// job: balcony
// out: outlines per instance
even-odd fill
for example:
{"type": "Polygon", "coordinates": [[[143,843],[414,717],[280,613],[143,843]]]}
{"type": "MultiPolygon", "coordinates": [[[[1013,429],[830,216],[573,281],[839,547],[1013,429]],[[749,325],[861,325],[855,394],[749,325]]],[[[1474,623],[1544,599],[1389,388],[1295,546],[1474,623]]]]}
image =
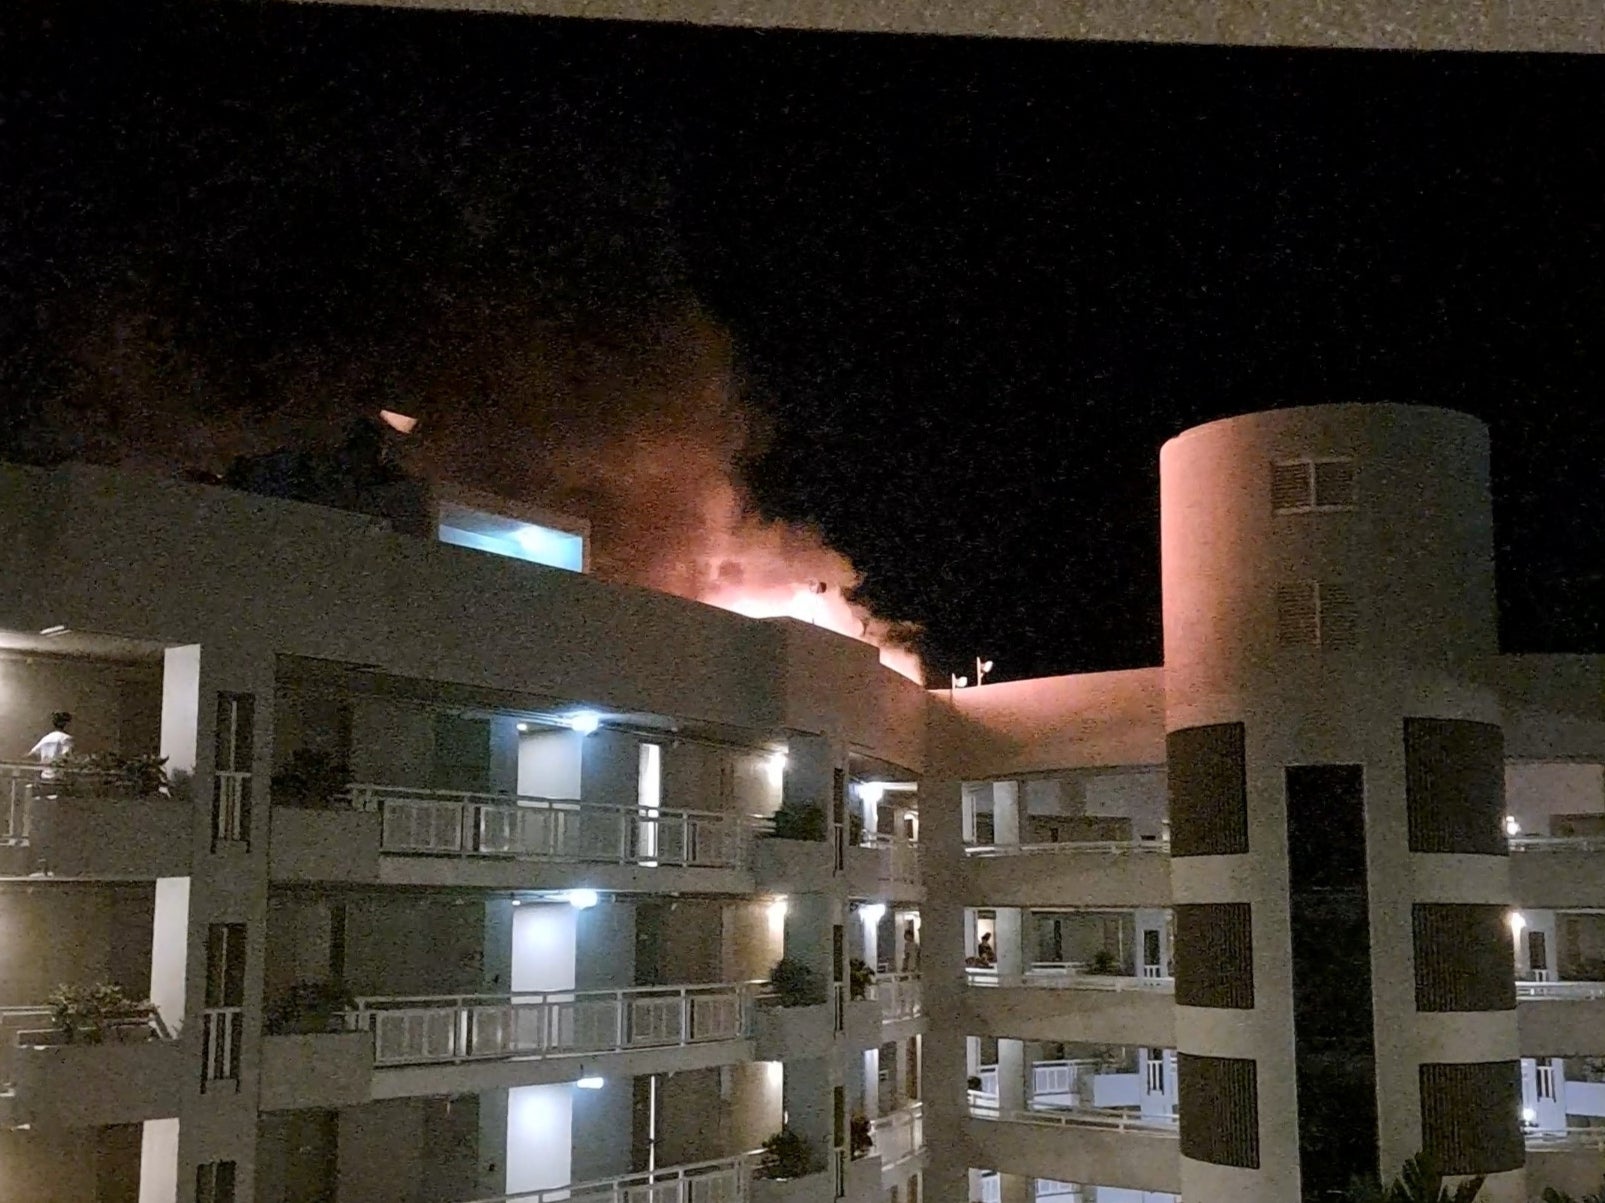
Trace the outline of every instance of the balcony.
{"type": "Polygon", "coordinates": [[[1518,981],[1516,985],[1519,1041],[1523,1056],[1561,1056],[1605,1053],[1605,1036],[1601,1035],[1605,1014],[1605,982],[1563,981],[1518,981]]]}
{"type": "Polygon", "coordinates": [[[1094,1182],[1107,1186],[1175,1194],[1179,1191],[1179,1154],[1176,1122],[1123,1109],[1068,1108],[1000,1111],[995,1100],[972,1092],[966,1131],[971,1148],[972,1164],[1035,1178],[1066,1182],[1094,1182]]]}
{"type": "Polygon", "coordinates": [[[1539,909],[1576,910],[1605,907],[1605,875],[1600,871],[1605,862],[1605,836],[1566,836],[1560,837],[1516,836],[1510,838],[1512,892],[1518,906],[1539,909]]]}
{"type": "Polygon", "coordinates": [[[966,847],[965,902],[972,905],[1032,907],[1043,906],[1107,909],[1165,908],[1171,904],[1169,840],[1123,839],[1006,845],[971,845],[966,847]]]}
{"type": "Polygon", "coordinates": [[[150,1012],[130,1013],[127,1019],[100,1024],[92,1035],[82,1034],[70,1044],[65,1033],[51,1027],[52,1013],[44,1008],[9,1008],[0,1013],[0,1032],[9,1037],[0,1056],[0,1076],[10,1086],[0,1098],[0,1126],[47,1128],[80,1128],[132,1123],[178,1115],[182,1092],[193,1071],[182,1048],[150,1012]]]}
{"type": "Polygon", "coordinates": [[[581,1067],[599,1070],[616,1058],[628,1058],[612,1072],[639,1074],[704,1068],[750,1058],[753,1028],[753,985],[746,983],[515,995],[474,995],[358,999],[349,1026],[372,1036],[373,1099],[472,1091],[573,1080],[581,1067]]]}
{"type": "Polygon", "coordinates": [[[388,884],[504,889],[591,888],[624,892],[751,893],[750,825],[738,815],[664,809],[653,811],[571,801],[355,784],[336,809],[273,808],[272,869],[277,880],[382,882],[388,884]]]}
{"type": "Polygon", "coordinates": [[[920,1022],[923,1018],[923,994],[921,978],[918,973],[878,973],[872,988],[873,996],[880,1004],[883,1042],[904,1039],[920,1030],[920,1022]]]}
{"type": "Polygon", "coordinates": [[[187,797],[160,792],[156,782],[136,773],[94,769],[55,769],[48,781],[41,765],[0,764],[0,876],[47,876],[63,878],[141,880],[188,875],[191,858],[192,806],[187,797]]]}
{"type": "Polygon", "coordinates": [[[966,1016],[970,1030],[1024,1039],[1056,1042],[1168,1047],[1175,1045],[1174,979],[1168,977],[1103,975],[1084,972],[1084,966],[1036,963],[1024,976],[1001,977],[993,970],[967,968],[966,1016]]]}
{"type": "Polygon", "coordinates": [[[918,858],[918,843],[881,833],[866,833],[845,848],[845,869],[849,894],[858,898],[883,898],[901,901],[918,901],[922,896],[918,858]]]}
{"type": "Polygon", "coordinates": [[[476,1199],[471,1203],[744,1203],[751,1198],[756,1155],[748,1155],[545,1189],[476,1199]]]}
{"type": "Polygon", "coordinates": [[[874,1120],[871,1129],[874,1151],[880,1162],[883,1188],[895,1186],[923,1167],[926,1160],[922,1103],[915,1102],[906,1107],[874,1120]]]}

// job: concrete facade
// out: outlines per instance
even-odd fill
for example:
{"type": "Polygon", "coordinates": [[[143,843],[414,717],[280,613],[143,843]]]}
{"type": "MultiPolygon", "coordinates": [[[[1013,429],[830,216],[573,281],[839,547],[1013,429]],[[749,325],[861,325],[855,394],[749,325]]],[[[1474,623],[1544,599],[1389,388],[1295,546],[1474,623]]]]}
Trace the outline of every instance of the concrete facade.
{"type": "Polygon", "coordinates": [[[1276,1203],[1317,1194],[1340,1158],[1388,1174],[1425,1145],[1512,1202],[1576,1181],[1605,1098],[1591,1035],[1604,1008],[1605,666],[1598,657],[1504,657],[1495,646],[1485,433],[1460,415],[1406,407],[1333,406],[1248,416],[1187,432],[1162,452],[1165,666],[927,693],[879,665],[874,648],[789,620],[756,620],[551,568],[399,534],[369,517],[87,467],[0,468],[0,761],[0,1202],[454,1203],[650,1184],[675,1198],[1110,1203],[1276,1203]],[[85,760],[51,771],[23,760],[54,709],[71,709],[85,760]],[[1320,1107],[1344,1089],[1367,1103],[1335,1144],[1320,1107]],[[808,1151],[782,1167],[757,1147],[785,1127],[808,1151]],[[154,784],[127,766],[159,751],[169,780],[154,784]],[[1339,982],[1309,976],[1322,960],[1356,967],[1339,982]],[[1334,1048],[1365,1073],[1328,1080],[1334,1048]],[[115,985],[98,1004],[52,993],[115,985]]]}

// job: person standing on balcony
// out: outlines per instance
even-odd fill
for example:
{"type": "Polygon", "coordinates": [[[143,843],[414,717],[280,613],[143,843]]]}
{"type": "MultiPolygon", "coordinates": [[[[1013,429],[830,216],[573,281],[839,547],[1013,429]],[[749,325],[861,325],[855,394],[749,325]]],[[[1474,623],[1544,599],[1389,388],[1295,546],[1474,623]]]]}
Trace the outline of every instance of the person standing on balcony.
{"type": "Polygon", "coordinates": [[[918,973],[920,969],[920,952],[913,925],[905,926],[903,942],[902,973],[918,973]]]}
{"type": "Polygon", "coordinates": [[[981,936],[977,950],[977,960],[981,968],[990,968],[996,965],[996,952],[994,947],[992,934],[988,932],[981,936]]]}
{"type": "Polygon", "coordinates": [[[57,781],[62,775],[58,763],[71,753],[75,740],[68,730],[73,716],[68,712],[63,711],[52,714],[52,729],[40,739],[28,753],[29,758],[37,758],[42,766],[41,781],[57,781]]]}

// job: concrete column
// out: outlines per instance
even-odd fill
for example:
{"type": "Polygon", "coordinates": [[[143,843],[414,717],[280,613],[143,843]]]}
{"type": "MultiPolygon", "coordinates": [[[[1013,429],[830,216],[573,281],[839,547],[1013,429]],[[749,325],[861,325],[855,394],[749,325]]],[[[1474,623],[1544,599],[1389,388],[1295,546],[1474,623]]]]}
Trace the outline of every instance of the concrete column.
{"type": "Polygon", "coordinates": [[[636,980],[636,911],[634,903],[611,900],[577,912],[575,988],[579,990],[620,989],[633,985],[636,980]]]}
{"type": "Polygon", "coordinates": [[[815,971],[827,989],[834,983],[834,928],[841,920],[842,907],[839,898],[824,894],[798,894],[788,897],[785,916],[784,955],[789,959],[799,961],[815,971]]]}
{"type": "Polygon", "coordinates": [[[1029,1084],[1026,1077],[1031,1068],[1024,1041],[1008,1038],[998,1038],[998,1097],[1000,1110],[1004,1112],[1026,1110],[1029,1100],[1029,1084]]]}
{"type": "Polygon", "coordinates": [[[504,1194],[508,1189],[508,1171],[507,1166],[509,1135],[508,1128],[509,1090],[490,1090],[479,1094],[479,1141],[478,1154],[479,1190],[488,1197],[504,1194]]]}
{"type": "Polygon", "coordinates": [[[1024,973],[1026,965],[1025,950],[1023,946],[1022,913],[1021,908],[1001,907],[995,909],[994,932],[994,944],[997,956],[997,971],[1000,978],[1018,977],[1024,973]]]}
{"type": "MultiPolygon", "coordinates": [[[[976,1072],[975,1051],[978,1042],[967,1034],[963,1020],[964,956],[973,951],[973,923],[966,924],[966,912],[958,905],[934,905],[922,909],[921,934],[922,986],[928,1030],[941,1035],[927,1043],[923,1065],[926,1141],[930,1153],[921,1196],[933,1203],[952,1203],[979,1197],[968,1194],[967,1121],[967,1079],[976,1072]]],[[[928,899],[962,898],[963,860],[963,820],[962,787],[957,777],[933,773],[920,784],[922,877],[928,899]]],[[[930,738],[938,750],[948,742],[940,723],[947,712],[935,711],[930,738]]]]}
{"type": "Polygon", "coordinates": [[[798,808],[813,807],[823,809],[828,816],[833,816],[839,789],[845,791],[846,773],[846,750],[841,741],[822,735],[793,735],[789,738],[783,785],[783,806],[798,808]]]}
{"type": "Polygon", "coordinates": [[[177,1031],[184,1027],[191,878],[162,878],[156,882],[152,938],[150,998],[168,1029],[177,1031]]]}
{"type": "Polygon", "coordinates": [[[875,1119],[880,1115],[879,1096],[880,1048],[872,1048],[862,1052],[858,1107],[868,1118],[875,1119]]]}
{"type": "Polygon", "coordinates": [[[1022,841],[1022,832],[1025,826],[1021,790],[1017,781],[997,781],[992,783],[992,803],[993,809],[994,845],[1019,845],[1022,841]]]}
{"type": "Polygon", "coordinates": [[[490,898],[484,904],[485,916],[482,952],[482,989],[489,994],[511,993],[513,977],[513,944],[514,916],[520,908],[515,908],[510,898],[490,898]]]}
{"type": "Polygon", "coordinates": [[[817,1057],[786,1062],[783,1083],[783,1100],[787,1125],[816,1149],[821,1157],[827,1157],[835,1146],[834,1097],[836,1064],[834,1057],[817,1057]]]}
{"type": "Polygon", "coordinates": [[[491,793],[515,794],[518,790],[519,752],[519,734],[516,721],[513,717],[497,715],[490,719],[490,763],[489,780],[491,793]]]}
{"type": "Polygon", "coordinates": [[[627,1075],[608,1076],[599,1089],[572,1088],[572,1117],[571,1180],[576,1182],[593,1181],[630,1173],[634,1135],[633,1078],[627,1075]]]}

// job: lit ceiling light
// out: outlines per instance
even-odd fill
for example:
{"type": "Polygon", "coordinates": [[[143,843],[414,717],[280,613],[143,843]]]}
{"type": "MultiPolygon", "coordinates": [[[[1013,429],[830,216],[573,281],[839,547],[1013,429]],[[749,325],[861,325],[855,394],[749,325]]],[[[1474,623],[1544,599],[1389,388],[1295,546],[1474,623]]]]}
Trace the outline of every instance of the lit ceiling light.
{"type": "Polygon", "coordinates": [[[580,1078],[574,1083],[577,1088],[588,1090],[597,1090],[602,1089],[605,1083],[604,1079],[599,1076],[585,1076],[580,1078]]]}
{"type": "Polygon", "coordinates": [[[1504,828],[1507,835],[1513,837],[1519,835],[1521,831],[1520,822],[1512,815],[1506,815],[1504,822],[1504,828]]]}
{"type": "Polygon", "coordinates": [[[1534,1124],[1537,1118],[1535,1109],[1528,1107],[1524,1107],[1521,1112],[1522,1121],[1527,1124],[1534,1124]]]}
{"type": "Polygon", "coordinates": [[[578,889],[568,892],[567,899],[570,906],[578,910],[588,909],[597,905],[599,901],[599,894],[593,889],[578,889]]]}
{"type": "Polygon", "coordinates": [[[870,805],[878,804],[882,799],[885,793],[885,787],[883,783],[870,781],[861,783],[856,790],[861,800],[870,805]]]}
{"type": "Polygon", "coordinates": [[[778,751],[771,754],[766,763],[770,783],[777,786],[783,782],[784,774],[788,759],[787,753],[783,751],[778,751]]]}
{"type": "Polygon", "coordinates": [[[519,722],[517,725],[517,731],[521,733],[527,733],[530,729],[530,725],[526,722],[519,722]]]}
{"type": "Polygon", "coordinates": [[[788,898],[783,895],[772,900],[769,906],[769,913],[772,919],[783,919],[788,913],[788,898]]]}
{"type": "Polygon", "coordinates": [[[411,434],[416,428],[418,424],[417,418],[397,412],[383,409],[379,411],[379,419],[392,429],[403,435],[411,434]]]}
{"type": "Polygon", "coordinates": [[[1513,934],[1518,937],[1527,926],[1527,920],[1524,914],[1519,911],[1511,911],[1508,917],[1508,922],[1513,934]]]}
{"type": "Polygon", "coordinates": [[[860,912],[866,922],[870,924],[878,924],[887,911],[884,903],[873,903],[861,907],[860,912]]]}
{"type": "Polygon", "coordinates": [[[567,717],[564,721],[572,730],[583,735],[588,735],[597,731],[601,724],[601,717],[597,712],[589,710],[581,710],[567,717]]]}
{"type": "Polygon", "coordinates": [[[969,682],[967,676],[951,675],[951,688],[955,689],[968,687],[969,682]]]}
{"type": "Polygon", "coordinates": [[[67,634],[69,630],[68,626],[56,624],[41,629],[40,635],[46,637],[56,637],[67,634]]]}

